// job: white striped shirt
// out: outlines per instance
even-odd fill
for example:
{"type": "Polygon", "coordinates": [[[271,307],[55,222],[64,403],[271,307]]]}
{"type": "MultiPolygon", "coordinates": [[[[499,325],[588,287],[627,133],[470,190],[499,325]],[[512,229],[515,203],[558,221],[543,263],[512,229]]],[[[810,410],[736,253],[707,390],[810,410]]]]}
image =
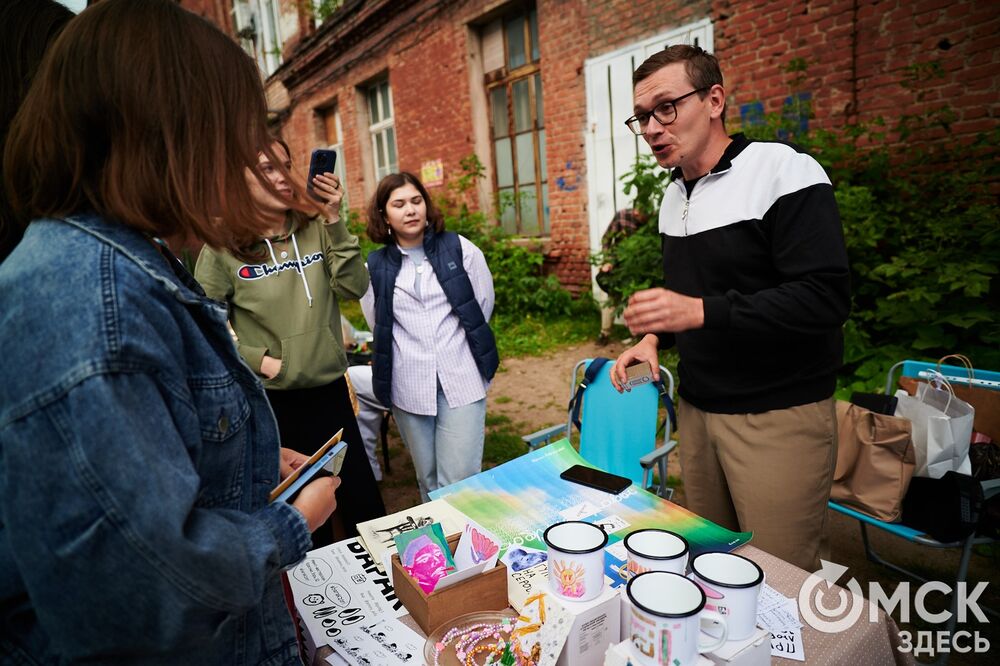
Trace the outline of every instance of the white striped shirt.
{"type": "MultiPolygon", "coordinates": [[[[455,408],[484,399],[489,384],[481,375],[476,365],[464,331],[428,261],[424,260],[421,274],[403,247],[399,248],[403,256],[401,269],[396,279],[393,298],[393,359],[391,395],[394,406],[411,413],[425,415],[436,415],[437,382],[440,382],[449,406],[455,408]],[[419,279],[419,296],[414,284],[419,279]]],[[[466,238],[460,236],[464,267],[486,320],[490,319],[494,304],[493,279],[482,251],[466,238]]],[[[374,330],[375,321],[373,289],[371,285],[361,301],[362,310],[370,328],[374,330]]]]}

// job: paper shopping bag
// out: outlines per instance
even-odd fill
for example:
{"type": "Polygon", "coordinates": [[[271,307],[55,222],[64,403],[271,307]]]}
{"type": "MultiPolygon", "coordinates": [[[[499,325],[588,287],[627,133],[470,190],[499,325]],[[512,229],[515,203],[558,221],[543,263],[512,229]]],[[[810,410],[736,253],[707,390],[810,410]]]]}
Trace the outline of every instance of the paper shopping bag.
{"type": "Polygon", "coordinates": [[[883,521],[892,522],[899,519],[903,500],[911,481],[915,465],[915,456],[911,438],[911,423],[907,419],[874,412],[858,405],[837,400],[838,432],[837,460],[831,491],[832,500],[883,521]]]}
{"type": "Polygon", "coordinates": [[[897,391],[898,404],[895,414],[911,420],[916,459],[916,469],[914,475],[919,477],[940,478],[949,471],[971,474],[969,451],[975,411],[970,404],[956,397],[945,381],[940,389],[928,384],[919,384],[916,396],[910,396],[904,390],[897,391]]]}

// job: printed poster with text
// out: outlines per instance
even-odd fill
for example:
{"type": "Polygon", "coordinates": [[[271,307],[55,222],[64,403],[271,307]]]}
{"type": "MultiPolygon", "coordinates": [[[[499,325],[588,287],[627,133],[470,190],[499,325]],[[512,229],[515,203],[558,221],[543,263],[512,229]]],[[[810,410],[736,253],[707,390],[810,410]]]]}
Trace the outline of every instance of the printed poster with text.
{"type": "Polygon", "coordinates": [[[431,493],[433,499],[442,499],[499,537],[504,551],[513,546],[545,550],[542,534],[549,525],[566,520],[582,520],[602,525],[609,534],[609,553],[615,553],[614,546],[632,531],[644,528],[661,528],[681,534],[689,541],[692,556],[709,551],[729,551],[749,541],[752,533],[730,531],[679,506],[641,489],[635,483],[617,495],[586,487],[560,478],[559,473],[576,464],[589,465],[565,438],[489,470],[431,493]]]}

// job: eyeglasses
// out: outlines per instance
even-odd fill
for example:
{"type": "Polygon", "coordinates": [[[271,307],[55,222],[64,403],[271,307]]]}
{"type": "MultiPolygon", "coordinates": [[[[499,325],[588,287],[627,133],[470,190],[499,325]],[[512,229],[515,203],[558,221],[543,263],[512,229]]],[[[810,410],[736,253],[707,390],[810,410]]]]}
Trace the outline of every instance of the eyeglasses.
{"type": "Polygon", "coordinates": [[[648,124],[650,117],[654,117],[660,125],[669,125],[676,121],[677,115],[677,103],[692,95],[711,89],[708,87],[703,87],[671,100],[664,101],[660,103],[650,112],[635,115],[624,122],[626,126],[635,134],[639,135],[643,134],[648,124]]]}

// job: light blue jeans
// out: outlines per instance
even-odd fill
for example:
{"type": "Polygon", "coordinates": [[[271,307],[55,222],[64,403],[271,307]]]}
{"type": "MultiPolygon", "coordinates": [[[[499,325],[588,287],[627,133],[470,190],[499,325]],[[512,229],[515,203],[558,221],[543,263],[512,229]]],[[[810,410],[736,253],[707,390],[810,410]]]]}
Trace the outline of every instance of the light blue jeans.
{"type": "Polygon", "coordinates": [[[429,501],[429,492],[462,480],[480,472],[482,468],[486,407],[486,399],[455,408],[450,408],[439,383],[437,389],[437,416],[414,414],[393,406],[392,412],[401,436],[411,455],[423,501],[429,501]]]}

